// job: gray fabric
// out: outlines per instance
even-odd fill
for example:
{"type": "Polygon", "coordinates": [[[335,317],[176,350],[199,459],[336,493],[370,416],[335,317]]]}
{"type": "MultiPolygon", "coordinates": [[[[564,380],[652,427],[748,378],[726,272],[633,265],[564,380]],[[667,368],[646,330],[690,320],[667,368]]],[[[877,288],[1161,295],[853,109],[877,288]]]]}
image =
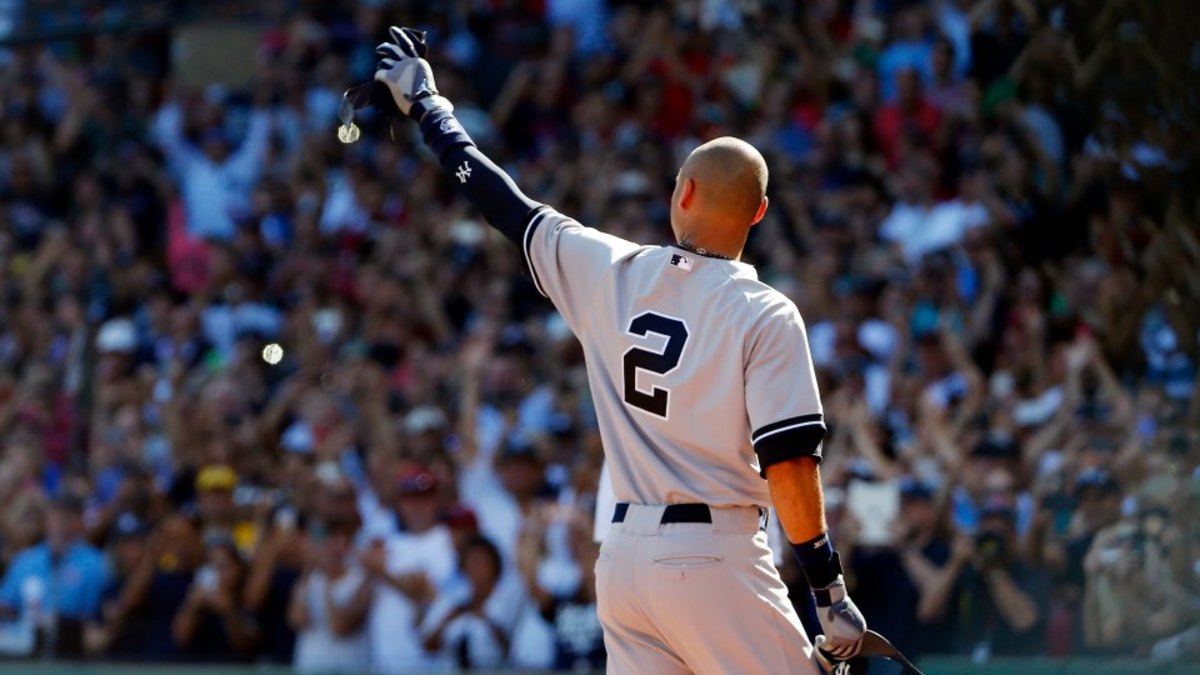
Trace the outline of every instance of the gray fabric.
{"type": "Polygon", "coordinates": [[[742,263],[700,256],[672,246],[640,246],[582,225],[548,208],[532,219],[523,239],[525,253],[539,291],[549,297],[583,345],[599,426],[617,500],[643,504],[698,502],[716,505],[771,505],[751,439],[753,431],[777,425],[765,433],[778,434],[791,430],[790,419],[822,413],[803,322],[792,301],[759,280],[753,267],[742,263]],[[679,345],[653,330],[630,331],[634,320],[650,312],[665,319],[644,322],[685,327],[687,335],[676,367],[661,374],[642,368],[635,369],[636,391],[647,400],[659,390],[666,391],[664,415],[627,403],[626,374],[630,349],[649,359],[679,345]]]}
{"type": "Polygon", "coordinates": [[[758,510],[739,506],[713,510],[713,524],[658,524],[664,507],[631,505],[623,523],[613,523],[602,545],[596,567],[598,613],[604,629],[609,675],[642,674],[728,673],[774,675],[796,674],[817,675],[822,672],[775,566],[764,533],[758,529],[758,510]]]}

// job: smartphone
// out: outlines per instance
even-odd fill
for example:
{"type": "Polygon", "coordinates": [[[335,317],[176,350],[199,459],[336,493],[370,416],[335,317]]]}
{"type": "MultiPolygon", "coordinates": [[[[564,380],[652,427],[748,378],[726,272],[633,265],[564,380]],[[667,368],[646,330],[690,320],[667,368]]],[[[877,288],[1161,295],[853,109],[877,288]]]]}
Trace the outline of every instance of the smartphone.
{"type": "Polygon", "coordinates": [[[274,525],[277,529],[286,530],[290,530],[295,528],[298,520],[296,511],[290,507],[285,506],[279,508],[276,512],[274,518],[274,525]]]}
{"type": "Polygon", "coordinates": [[[196,574],[196,582],[201,589],[207,592],[211,592],[217,589],[218,583],[218,575],[216,569],[206,564],[198,570],[196,574]]]}

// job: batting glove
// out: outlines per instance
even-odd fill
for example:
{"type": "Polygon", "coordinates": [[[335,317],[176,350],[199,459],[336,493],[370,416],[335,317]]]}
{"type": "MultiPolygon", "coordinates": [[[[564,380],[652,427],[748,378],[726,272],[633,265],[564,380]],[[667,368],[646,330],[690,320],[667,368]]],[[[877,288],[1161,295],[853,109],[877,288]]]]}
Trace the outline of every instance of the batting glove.
{"type": "Polygon", "coordinates": [[[847,594],[844,578],[839,574],[835,581],[826,587],[812,589],[816,600],[817,612],[823,634],[817,637],[816,646],[833,660],[844,661],[853,658],[860,652],[867,627],[865,618],[847,594]]]}
{"type": "Polygon", "coordinates": [[[373,79],[387,87],[400,111],[419,122],[423,116],[433,109],[453,109],[452,104],[438,93],[431,66],[425,59],[424,33],[410,28],[393,27],[389,29],[391,40],[378,45],[376,53],[381,57],[373,79]]]}

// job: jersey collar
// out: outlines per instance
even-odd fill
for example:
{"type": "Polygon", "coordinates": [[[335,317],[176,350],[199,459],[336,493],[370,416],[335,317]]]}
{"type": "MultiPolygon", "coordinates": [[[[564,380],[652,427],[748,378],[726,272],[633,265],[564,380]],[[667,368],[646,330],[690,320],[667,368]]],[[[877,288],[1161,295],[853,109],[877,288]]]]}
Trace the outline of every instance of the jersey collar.
{"type": "Polygon", "coordinates": [[[758,281],[757,269],[752,265],[738,260],[731,260],[719,257],[700,254],[695,251],[673,244],[669,244],[665,247],[681,252],[684,255],[700,259],[708,260],[721,265],[731,265],[736,269],[739,276],[747,276],[758,281]]]}

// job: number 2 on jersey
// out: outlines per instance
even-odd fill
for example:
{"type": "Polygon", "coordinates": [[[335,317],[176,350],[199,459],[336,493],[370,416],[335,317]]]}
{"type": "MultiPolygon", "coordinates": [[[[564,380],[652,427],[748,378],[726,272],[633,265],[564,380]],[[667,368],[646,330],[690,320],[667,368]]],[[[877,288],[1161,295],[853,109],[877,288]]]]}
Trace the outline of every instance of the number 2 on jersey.
{"type": "Polygon", "coordinates": [[[653,386],[649,394],[637,388],[637,374],[640,369],[659,375],[666,375],[678,366],[689,334],[686,325],[682,320],[652,312],[644,312],[631,320],[627,333],[644,338],[650,332],[666,337],[666,343],[661,353],[640,347],[630,347],[623,356],[623,379],[624,399],[627,404],[662,418],[667,419],[669,389],[653,386]]]}

